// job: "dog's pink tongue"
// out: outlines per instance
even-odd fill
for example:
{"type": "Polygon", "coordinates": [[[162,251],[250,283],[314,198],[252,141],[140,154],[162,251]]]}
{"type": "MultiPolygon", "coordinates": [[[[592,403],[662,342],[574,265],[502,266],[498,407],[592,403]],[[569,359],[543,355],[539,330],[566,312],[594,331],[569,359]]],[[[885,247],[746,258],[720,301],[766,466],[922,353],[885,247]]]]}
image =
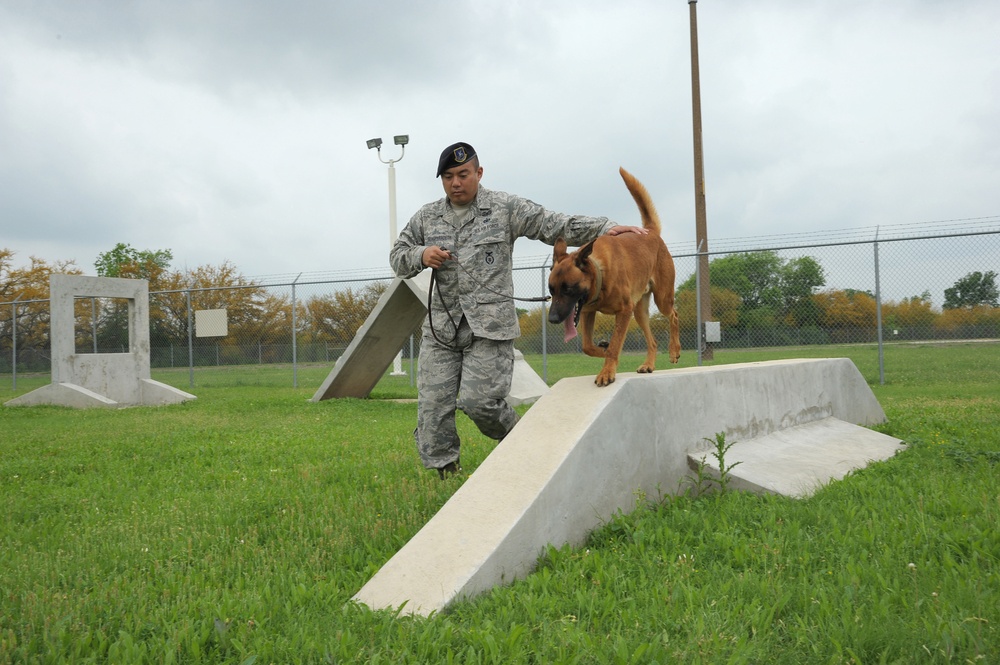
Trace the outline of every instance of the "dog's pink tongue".
{"type": "Polygon", "coordinates": [[[576,325],[574,320],[574,316],[572,314],[565,319],[564,328],[565,328],[564,335],[564,342],[568,342],[576,337],[578,333],[576,325]]]}

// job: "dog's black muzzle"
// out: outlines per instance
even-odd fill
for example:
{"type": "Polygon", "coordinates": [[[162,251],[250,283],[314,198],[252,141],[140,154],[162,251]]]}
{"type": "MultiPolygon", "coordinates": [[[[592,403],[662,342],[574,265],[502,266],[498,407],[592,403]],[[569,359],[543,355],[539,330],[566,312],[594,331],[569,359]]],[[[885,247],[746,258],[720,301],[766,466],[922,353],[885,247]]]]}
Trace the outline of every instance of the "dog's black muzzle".
{"type": "Polygon", "coordinates": [[[578,324],[582,308],[584,304],[584,298],[578,301],[565,303],[553,300],[549,312],[548,319],[549,323],[556,324],[562,323],[571,313],[574,317],[574,325],[578,324]]]}

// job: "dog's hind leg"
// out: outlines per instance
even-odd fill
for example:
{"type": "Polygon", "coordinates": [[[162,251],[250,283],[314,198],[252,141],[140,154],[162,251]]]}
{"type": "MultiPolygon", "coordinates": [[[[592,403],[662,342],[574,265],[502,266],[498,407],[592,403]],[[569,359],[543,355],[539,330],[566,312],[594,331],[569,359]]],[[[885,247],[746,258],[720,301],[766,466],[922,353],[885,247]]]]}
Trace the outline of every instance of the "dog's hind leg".
{"type": "Polygon", "coordinates": [[[652,373],[655,369],[655,365],[657,349],[657,342],[650,329],[649,313],[650,293],[646,292],[634,307],[634,317],[640,328],[644,336],[647,346],[647,350],[645,362],[638,367],[637,373],[652,373]]]}
{"type": "Polygon", "coordinates": [[[670,337],[669,346],[669,355],[671,363],[678,363],[681,351],[681,347],[679,333],[679,324],[677,312],[672,307],[668,316],[669,322],[670,337]]]}
{"type": "Polygon", "coordinates": [[[669,337],[668,349],[670,362],[676,364],[679,360],[681,349],[679,330],[679,322],[674,303],[673,287],[668,289],[658,290],[654,292],[654,296],[657,307],[662,314],[666,317],[668,323],[669,337]]]}
{"type": "Polygon", "coordinates": [[[670,363],[678,363],[681,350],[678,316],[675,309],[674,270],[672,259],[668,255],[666,261],[662,262],[654,281],[653,296],[658,310],[668,319],[669,337],[668,348],[670,363]]]}

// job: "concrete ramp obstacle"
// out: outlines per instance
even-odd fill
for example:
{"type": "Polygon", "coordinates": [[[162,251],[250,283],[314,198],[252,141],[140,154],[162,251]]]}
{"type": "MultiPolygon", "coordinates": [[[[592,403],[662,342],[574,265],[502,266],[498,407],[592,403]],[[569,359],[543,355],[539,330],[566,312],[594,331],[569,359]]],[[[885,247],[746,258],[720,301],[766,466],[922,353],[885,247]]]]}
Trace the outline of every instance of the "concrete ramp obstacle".
{"type": "MultiPolygon", "coordinates": [[[[431,272],[426,270],[411,279],[395,278],[382,296],[311,400],[317,402],[333,398],[353,397],[363,398],[368,396],[412,334],[418,331],[427,312],[426,304],[431,272]]],[[[506,400],[513,406],[534,402],[549,390],[548,386],[527,363],[520,352],[515,350],[515,364],[511,391],[506,400]]]]}
{"type": "Polygon", "coordinates": [[[802,495],[874,460],[886,459],[902,447],[898,440],[863,428],[883,422],[886,416],[857,368],[847,359],[807,359],[669,370],[643,375],[621,372],[611,386],[597,389],[591,376],[563,379],[541,398],[441,509],[353,598],[375,609],[403,609],[404,613],[426,615],[446,609],[450,603],[528,575],[547,545],[582,544],[588,533],[618,512],[634,509],[638,490],[651,497],[682,490],[692,460],[708,455],[705,441],[724,431],[728,443],[737,442],[727,455],[727,462],[744,461],[737,469],[746,488],[802,495]],[[760,468],[778,481],[761,478],[760,468]]]}
{"type": "Polygon", "coordinates": [[[426,272],[413,279],[395,278],[382,296],[310,401],[317,402],[329,399],[348,397],[363,398],[368,396],[390,365],[411,334],[418,330],[426,314],[426,299],[427,281],[421,279],[426,272]]]}

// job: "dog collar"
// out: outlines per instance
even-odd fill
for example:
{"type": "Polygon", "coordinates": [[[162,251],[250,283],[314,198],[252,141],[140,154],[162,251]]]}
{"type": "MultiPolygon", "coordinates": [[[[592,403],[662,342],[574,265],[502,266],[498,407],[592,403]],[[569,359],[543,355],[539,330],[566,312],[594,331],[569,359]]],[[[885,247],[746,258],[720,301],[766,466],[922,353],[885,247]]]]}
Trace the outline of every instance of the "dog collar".
{"type": "Polygon", "coordinates": [[[603,283],[603,271],[601,265],[592,256],[588,259],[594,266],[596,277],[596,286],[592,298],[587,304],[588,305],[595,303],[599,300],[603,283]]]}

